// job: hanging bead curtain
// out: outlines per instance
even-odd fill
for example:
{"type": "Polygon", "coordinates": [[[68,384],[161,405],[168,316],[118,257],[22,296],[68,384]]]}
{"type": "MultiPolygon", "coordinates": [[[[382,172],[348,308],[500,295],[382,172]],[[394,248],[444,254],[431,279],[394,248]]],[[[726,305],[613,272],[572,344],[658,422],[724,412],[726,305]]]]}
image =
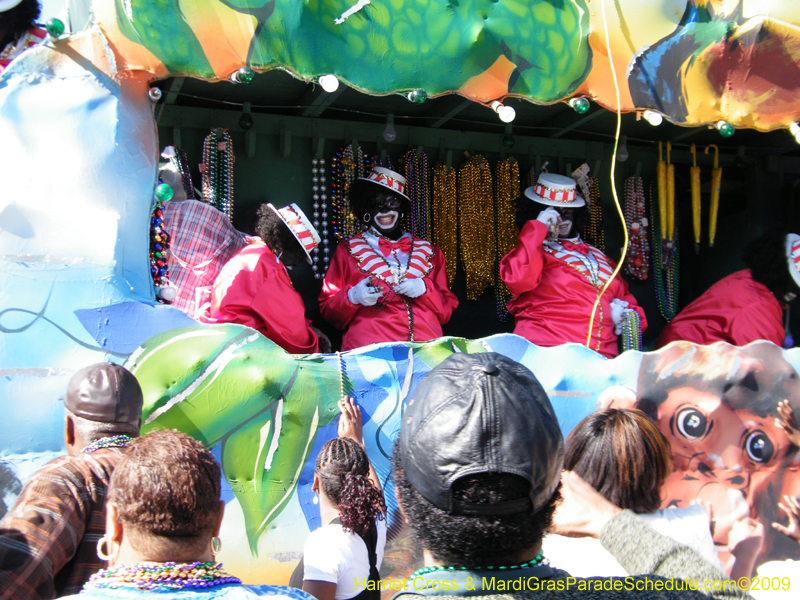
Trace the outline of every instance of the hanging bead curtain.
{"type": "Polygon", "coordinates": [[[203,162],[200,166],[200,171],[202,175],[202,189],[205,200],[219,210],[228,216],[230,221],[233,217],[234,192],[233,187],[233,169],[234,163],[233,144],[229,133],[223,128],[216,128],[204,139],[203,156],[203,162]]]}
{"type": "Polygon", "coordinates": [[[494,277],[494,281],[498,316],[501,322],[505,322],[508,317],[507,304],[511,294],[507,287],[500,277],[499,272],[500,261],[517,243],[518,233],[515,223],[515,202],[520,193],[520,179],[519,166],[516,160],[509,159],[498,162],[496,169],[496,176],[497,188],[495,210],[495,227],[496,255],[494,277]]]}
{"type": "Polygon", "coordinates": [[[469,300],[477,300],[489,285],[493,283],[496,252],[494,229],[494,204],[492,179],[490,167],[484,157],[478,155],[471,157],[459,172],[458,185],[460,213],[459,218],[460,239],[462,263],[467,276],[466,295],[469,300]]]}
{"type": "Polygon", "coordinates": [[[440,248],[445,257],[448,286],[451,287],[455,278],[458,262],[457,239],[458,217],[456,183],[457,179],[455,169],[444,164],[439,164],[434,168],[433,181],[433,226],[432,231],[433,243],[440,248]]]}

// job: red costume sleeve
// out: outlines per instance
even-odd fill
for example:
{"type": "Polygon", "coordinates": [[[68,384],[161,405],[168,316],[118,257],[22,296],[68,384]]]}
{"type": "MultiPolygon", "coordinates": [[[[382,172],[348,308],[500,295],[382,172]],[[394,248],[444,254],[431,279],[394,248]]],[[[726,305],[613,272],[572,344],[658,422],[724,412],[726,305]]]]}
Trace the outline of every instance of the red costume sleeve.
{"type": "Polygon", "coordinates": [[[310,321],[305,318],[305,309],[302,299],[294,289],[284,266],[276,261],[275,257],[264,245],[248,245],[226,265],[215,282],[210,313],[203,321],[215,323],[238,323],[257,330],[287,351],[294,354],[318,353],[318,339],[316,333],[310,329],[310,321]]]}
{"type": "Polygon", "coordinates": [[[540,284],[544,262],[544,251],[542,245],[548,231],[544,224],[535,220],[531,220],[524,225],[519,236],[519,243],[507,254],[502,259],[500,265],[500,276],[514,296],[534,290],[540,284]]]}
{"type": "Polygon", "coordinates": [[[418,298],[419,303],[423,305],[437,315],[440,323],[444,324],[448,322],[453,312],[458,307],[458,300],[448,287],[447,282],[446,264],[444,256],[440,249],[434,245],[433,268],[425,279],[426,287],[426,292],[418,298]]]}
{"type": "Polygon", "coordinates": [[[321,315],[336,328],[341,330],[345,329],[355,316],[361,307],[350,302],[347,295],[347,291],[369,275],[350,267],[350,263],[354,261],[349,252],[347,240],[338,245],[324,279],[321,293],[319,297],[321,315]]]}
{"type": "Polygon", "coordinates": [[[743,346],[753,341],[761,339],[772,341],[778,346],[783,346],[785,331],[780,318],[775,319],[774,308],[775,302],[772,298],[752,305],[746,310],[742,310],[731,314],[728,328],[728,332],[732,345],[743,346]]]}

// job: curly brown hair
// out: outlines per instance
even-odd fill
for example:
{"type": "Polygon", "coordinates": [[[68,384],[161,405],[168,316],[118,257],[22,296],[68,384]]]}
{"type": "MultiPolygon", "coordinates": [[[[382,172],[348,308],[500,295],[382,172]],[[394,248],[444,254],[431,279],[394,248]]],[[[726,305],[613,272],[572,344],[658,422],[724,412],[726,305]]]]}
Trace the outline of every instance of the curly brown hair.
{"type": "Polygon", "coordinates": [[[359,444],[348,438],[334,438],[326,443],[321,449],[316,461],[315,470],[320,480],[323,491],[338,507],[342,527],[364,537],[374,523],[376,518],[383,519],[386,509],[383,495],[369,479],[369,462],[365,451],[359,444]]]}
{"type": "Polygon", "coordinates": [[[220,514],[221,469],[214,456],[192,437],[174,430],[157,430],[131,442],[124,457],[115,468],[109,486],[108,501],[117,504],[117,511],[134,548],[141,551],[146,547],[175,545],[184,548],[208,543],[220,514]]]}

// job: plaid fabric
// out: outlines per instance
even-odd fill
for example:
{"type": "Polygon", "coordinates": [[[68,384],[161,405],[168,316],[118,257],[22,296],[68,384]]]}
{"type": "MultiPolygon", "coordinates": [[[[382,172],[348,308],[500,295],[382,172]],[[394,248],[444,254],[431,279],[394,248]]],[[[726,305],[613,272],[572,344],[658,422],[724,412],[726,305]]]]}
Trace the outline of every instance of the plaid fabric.
{"type": "Polygon", "coordinates": [[[170,245],[168,259],[168,278],[178,289],[177,296],[171,304],[195,319],[198,310],[197,289],[202,293],[205,287],[210,294],[211,286],[224,265],[247,244],[246,236],[235,229],[224,214],[212,206],[203,202],[192,200],[167,202],[163,210],[164,227],[170,236],[170,245]]]}
{"type": "Polygon", "coordinates": [[[93,453],[59,457],[51,461],[33,475],[18,498],[15,506],[0,524],[0,598],[18,600],[47,598],[76,593],[93,573],[107,565],[97,557],[96,546],[105,531],[105,510],[106,492],[111,474],[122,454],[119,448],[107,448],[93,453]]]}

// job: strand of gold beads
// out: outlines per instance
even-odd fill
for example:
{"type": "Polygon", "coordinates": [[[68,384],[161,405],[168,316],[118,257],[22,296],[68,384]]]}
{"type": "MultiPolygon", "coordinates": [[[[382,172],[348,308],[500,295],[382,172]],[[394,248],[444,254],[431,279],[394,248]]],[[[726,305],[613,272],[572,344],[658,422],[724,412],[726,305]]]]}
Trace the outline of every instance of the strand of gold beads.
{"type": "Polygon", "coordinates": [[[466,295],[469,300],[477,300],[494,279],[494,266],[496,254],[494,228],[494,206],[492,176],[488,163],[484,157],[477,155],[472,157],[461,167],[458,178],[460,243],[462,263],[466,274],[466,295]]]}
{"type": "Polygon", "coordinates": [[[496,230],[495,234],[496,244],[496,257],[494,273],[494,280],[498,317],[504,323],[508,317],[507,303],[512,295],[500,277],[499,272],[499,262],[516,245],[518,234],[515,222],[515,201],[520,193],[520,179],[519,164],[514,158],[499,161],[496,167],[496,230]]]}
{"type": "Polygon", "coordinates": [[[432,239],[434,245],[438,246],[445,257],[448,287],[452,287],[456,274],[458,259],[457,234],[458,224],[457,191],[457,181],[456,170],[442,163],[435,165],[433,176],[433,216],[432,239]]]}

